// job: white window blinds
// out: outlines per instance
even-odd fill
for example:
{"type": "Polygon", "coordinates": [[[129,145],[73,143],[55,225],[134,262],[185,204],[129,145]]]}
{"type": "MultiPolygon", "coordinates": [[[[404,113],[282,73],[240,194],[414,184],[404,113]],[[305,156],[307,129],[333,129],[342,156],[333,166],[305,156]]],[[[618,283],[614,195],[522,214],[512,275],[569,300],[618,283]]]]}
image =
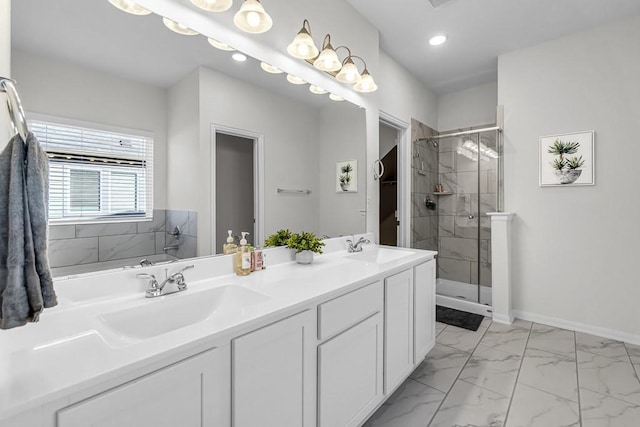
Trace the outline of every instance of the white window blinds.
{"type": "Polygon", "coordinates": [[[151,218],[153,210],[153,139],[150,135],[133,131],[118,132],[68,124],[62,120],[58,122],[51,120],[30,120],[29,127],[49,155],[49,219],[53,222],[104,222],[118,220],[130,220],[151,218]]]}

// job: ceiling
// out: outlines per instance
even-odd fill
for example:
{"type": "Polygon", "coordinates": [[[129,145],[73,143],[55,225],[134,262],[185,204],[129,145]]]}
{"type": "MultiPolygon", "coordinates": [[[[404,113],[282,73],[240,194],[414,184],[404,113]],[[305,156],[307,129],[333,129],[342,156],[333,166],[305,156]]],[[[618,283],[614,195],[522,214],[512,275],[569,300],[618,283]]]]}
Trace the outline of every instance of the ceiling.
{"type": "Polygon", "coordinates": [[[380,30],[380,48],[402,65],[434,91],[440,94],[460,90],[481,84],[497,81],[497,58],[501,54],[534,45],[616,20],[640,14],[640,0],[432,0],[439,7],[434,7],[429,0],[345,0],[380,30]],[[438,47],[429,46],[428,39],[441,32],[449,37],[446,43],[438,47]]]}

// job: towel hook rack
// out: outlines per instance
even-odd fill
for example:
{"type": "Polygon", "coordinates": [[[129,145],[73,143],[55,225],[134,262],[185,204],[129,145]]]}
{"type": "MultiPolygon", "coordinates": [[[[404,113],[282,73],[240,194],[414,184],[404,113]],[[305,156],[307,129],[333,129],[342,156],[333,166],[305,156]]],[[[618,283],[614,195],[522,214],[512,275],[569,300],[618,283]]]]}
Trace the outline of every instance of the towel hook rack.
{"type": "Polygon", "coordinates": [[[28,127],[26,119],[20,98],[15,87],[15,80],[0,76],[0,92],[5,92],[7,95],[7,104],[12,125],[14,131],[20,135],[24,143],[27,141],[28,127]]]}

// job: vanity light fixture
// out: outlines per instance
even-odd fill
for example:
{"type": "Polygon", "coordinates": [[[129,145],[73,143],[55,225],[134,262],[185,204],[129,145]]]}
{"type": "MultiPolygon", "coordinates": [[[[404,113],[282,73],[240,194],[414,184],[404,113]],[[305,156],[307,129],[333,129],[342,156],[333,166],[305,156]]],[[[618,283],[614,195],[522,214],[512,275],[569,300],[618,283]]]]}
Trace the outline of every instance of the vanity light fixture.
{"type": "Polygon", "coordinates": [[[342,62],[342,66],[338,74],[335,76],[337,80],[343,83],[352,84],[357,83],[361,81],[362,77],[355,64],[352,58],[357,58],[361,60],[365,65],[365,71],[366,69],[366,65],[365,61],[361,58],[357,56],[351,55],[349,50],[349,56],[342,62]]]}
{"type": "Polygon", "coordinates": [[[138,5],[134,2],[130,0],[108,0],[112,5],[125,12],[135,15],[148,15],[152,13],[151,11],[138,5]]]}
{"type": "Polygon", "coordinates": [[[287,80],[291,83],[296,85],[300,85],[308,83],[307,82],[300,78],[291,74],[288,74],[287,76],[287,80]]]}
{"type": "Polygon", "coordinates": [[[234,16],[234,24],[241,30],[249,33],[256,34],[264,33],[272,27],[273,23],[271,18],[264,9],[259,0],[244,0],[244,1],[240,9],[234,16]]]}
{"type": "Polygon", "coordinates": [[[311,36],[311,31],[309,22],[305,19],[302,27],[295,37],[291,44],[287,48],[287,52],[293,57],[301,59],[312,59],[318,56],[319,52],[318,48],[315,45],[311,36]]]}
{"type": "Polygon", "coordinates": [[[208,41],[210,45],[220,50],[227,51],[235,51],[235,49],[227,44],[212,38],[208,38],[208,41]]]}
{"type": "Polygon", "coordinates": [[[263,70],[268,73],[275,74],[279,74],[283,73],[283,71],[276,67],[264,62],[261,62],[260,65],[263,70]]]}
{"type": "Polygon", "coordinates": [[[179,34],[186,35],[197,35],[198,33],[197,31],[193,30],[186,26],[163,16],[163,22],[167,28],[179,34]]]}
{"type": "Polygon", "coordinates": [[[437,35],[435,36],[430,38],[429,40],[429,44],[432,46],[437,46],[443,44],[447,39],[446,35],[437,35]]]}
{"type": "Polygon", "coordinates": [[[237,52],[232,55],[232,59],[233,59],[238,62],[244,62],[247,60],[247,56],[239,52],[237,52]]]}
{"type": "Polygon", "coordinates": [[[330,93],[329,96],[330,99],[334,101],[341,102],[339,101],[344,101],[344,98],[341,97],[332,93],[330,93]]]}
{"type": "Polygon", "coordinates": [[[341,69],[342,63],[339,59],[337,54],[330,42],[330,36],[331,35],[327,34],[324,39],[323,43],[322,50],[315,60],[313,62],[314,67],[322,71],[329,72],[333,72],[337,71],[341,69]]]}
{"type": "Polygon", "coordinates": [[[363,93],[368,93],[376,91],[378,87],[374,80],[371,76],[366,68],[365,68],[362,74],[360,82],[356,83],[353,87],[355,91],[363,93]]]}
{"type": "Polygon", "coordinates": [[[310,85],[309,87],[309,91],[314,94],[322,95],[327,93],[327,91],[315,85],[310,85]]]}
{"type": "Polygon", "coordinates": [[[233,0],[190,0],[194,5],[204,10],[212,12],[223,12],[227,10],[232,6],[233,0]]]}

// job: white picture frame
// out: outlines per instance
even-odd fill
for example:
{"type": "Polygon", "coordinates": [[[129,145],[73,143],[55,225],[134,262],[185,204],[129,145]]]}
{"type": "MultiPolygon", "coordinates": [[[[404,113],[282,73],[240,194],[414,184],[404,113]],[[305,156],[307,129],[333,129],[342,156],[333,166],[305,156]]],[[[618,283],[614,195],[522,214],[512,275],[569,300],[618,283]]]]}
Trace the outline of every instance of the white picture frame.
{"type": "Polygon", "coordinates": [[[587,131],[541,136],[539,142],[539,186],[544,187],[563,187],[595,185],[595,172],[594,139],[595,131],[587,131]]]}
{"type": "Polygon", "coordinates": [[[357,193],[358,189],[358,175],[357,160],[347,160],[347,161],[336,162],[336,193],[357,193]]]}

